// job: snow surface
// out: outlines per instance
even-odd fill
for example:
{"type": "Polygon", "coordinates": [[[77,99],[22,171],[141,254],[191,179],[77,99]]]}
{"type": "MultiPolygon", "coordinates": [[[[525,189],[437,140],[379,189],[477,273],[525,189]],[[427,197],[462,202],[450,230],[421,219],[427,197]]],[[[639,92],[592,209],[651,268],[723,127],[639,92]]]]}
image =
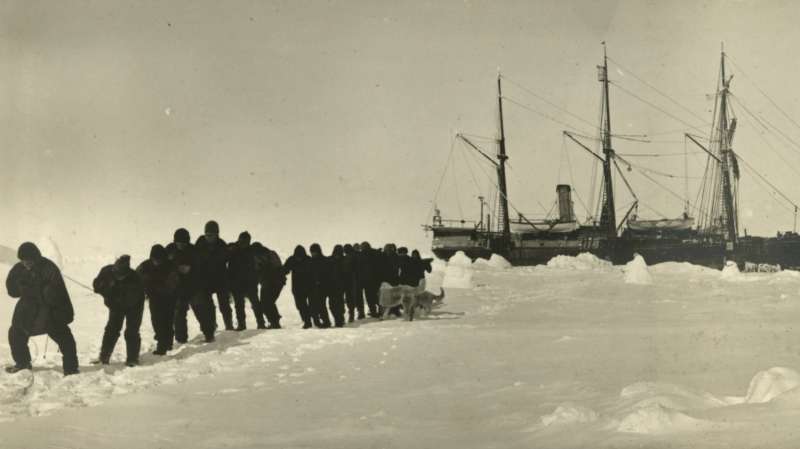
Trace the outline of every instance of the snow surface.
{"type": "MultiPolygon", "coordinates": [[[[190,323],[194,340],[163,359],[151,355],[152,333],[145,313],[143,367],[124,368],[122,340],[110,366],[101,369],[86,364],[97,352],[106,314],[101,299],[68,281],[77,313],[72,327],[78,343],[82,374],[61,378],[60,357],[51,341],[46,351],[43,336],[31,339],[35,371],[0,376],[0,447],[235,448],[280,447],[423,447],[602,448],[797,447],[796,418],[800,410],[800,334],[800,277],[795,273],[735,273],[736,283],[719,271],[675,263],[646,267],[652,279],[646,290],[626,283],[629,267],[613,267],[587,256],[559,259],[546,267],[473,270],[473,289],[446,289],[446,302],[426,318],[413,321],[367,319],[341,329],[302,330],[287,287],[278,303],[287,328],[277,331],[220,332],[216,343],[200,344],[196,324],[190,323]]],[[[64,271],[87,283],[102,263],[65,259],[64,271]]],[[[0,326],[8,326],[15,301],[0,297],[0,326]]],[[[448,268],[438,267],[428,278],[428,289],[437,293],[448,268]]],[[[0,341],[0,363],[11,363],[6,340],[0,341]]]]}

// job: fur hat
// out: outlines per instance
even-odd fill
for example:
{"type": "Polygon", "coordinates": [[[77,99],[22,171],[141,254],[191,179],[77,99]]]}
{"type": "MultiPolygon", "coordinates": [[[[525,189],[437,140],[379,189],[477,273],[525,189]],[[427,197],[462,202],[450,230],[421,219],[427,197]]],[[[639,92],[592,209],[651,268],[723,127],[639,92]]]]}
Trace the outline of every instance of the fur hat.
{"type": "Polygon", "coordinates": [[[123,272],[130,270],[130,255],[122,255],[114,262],[113,267],[114,271],[123,272]]]}
{"type": "Polygon", "coordinates": [[[19,246],[18,253],[18,260],[29,260],[33,261],[39,259],[41,256],[41,252],[35,244],[31,242],[24,242],[19,246]]]}
{"type": "Polygon", "coordinates": [[[204,233],[209,234],[214,234],[218,235],[220,231],[219,230],[219,226],[217,222],[212,220],[206,223],[204,229],[204,233]]]}
{"type": "Polygon", "coordinates": [[[238,242],[246,245],[250,244],[251,240],[251,236],[250,235],[247,231],[244,231],[240,233],[238,238],[238,242]]]}
{"type": "Polygon", "coordinates": [[[184,228],[180,228],[175,231],[173,241],[176,243],[181,243],[190,244],[191,239],[189,231],[184,228]]]}
{"type": "Polygon", "coordinates": [[[150,259],[162,261],[167,259],[167,251],[161,244],[157,244],[152,246],[150,253],[150,259]]]}

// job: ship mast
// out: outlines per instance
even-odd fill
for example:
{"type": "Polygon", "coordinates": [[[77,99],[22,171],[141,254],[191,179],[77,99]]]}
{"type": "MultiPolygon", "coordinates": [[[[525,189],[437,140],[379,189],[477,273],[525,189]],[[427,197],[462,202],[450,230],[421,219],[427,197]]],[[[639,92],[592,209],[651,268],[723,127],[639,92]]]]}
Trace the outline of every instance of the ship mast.
{"type": "Polygon", "coordinates": [[[604,52],[604,61],[603,66],[598,66],[598,75],[599,79],[603,84],[603,101],[602,136],[603,152],[605,156],[603,163],[603,174],[604,186],[602,198],[602,206],[600,222],[600,226],[606,229],[608,238],[614,240],[617,236],[612,175],[612,166],[614,154],[611,138],[609,88],[608,69],[605,42],[603,42],[604,52]]]}
{"type": "Polygon", "coordinates": [[[731,147],[730,133],[727,109],[727,98],[729,91],[730,79],[726,79],[725,68],[725,55],[724,50],[721,53],[721,64],[720,73],[722,84],[720,95],[719,118],[716,131],[720,154],[720,166],[722,178],[722,205],[724,209],[723,214],[725,221],[725,233],[726,241],[735,246],[738,237],[735,205],[732,188],[730,168],[732,163],[730,159],[734,157],[731,147]]]}
{"type": "Polygon", "coordinates": [[[497,156],[498,162],[497,167],[498,185],[500,193],[499,204],[500,212],[500,216],[503,238],[507,241],[510,237],[510,228],[505,167],[505,162],[508,158],[505,147],[505,139],[503,117],[502,91],[501,84],[501,77],[498,72],[497,82],[499,114],[499,127],[500,137],[498,142],[499,146],[499,151],[497,156]]]}

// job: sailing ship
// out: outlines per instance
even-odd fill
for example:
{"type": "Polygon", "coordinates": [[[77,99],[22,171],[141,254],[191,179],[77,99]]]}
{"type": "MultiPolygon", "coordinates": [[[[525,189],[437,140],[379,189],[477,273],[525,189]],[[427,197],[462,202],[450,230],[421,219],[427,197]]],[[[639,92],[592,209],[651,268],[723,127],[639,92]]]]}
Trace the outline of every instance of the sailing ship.
{"type": "Polygon", "coordinates": [[[457,133],[456,137],[492,164],[496,173],[498,197],[497,220],[492,225],[491,215],[483,212],[484,201],[481,196],[481,221],[445,220],[437,207],[431,222],[423,227],[433,233],[432,250],[437,257],[447,259],[460,250],[471,258],[488,258],[493,253],[500,254],[514,265],[541,265],[558,255],[573,256],[587,252],[617,264],[628,262],[638,253],[650,264],[670,261],[685,262],[717,268],[723,267],[727,261],[733,261],[743,268],[748,263],[778,265],[784,268],[800,268],[800,237],[796,231],[797,206],[793,203],[795,216],[795,230],[770,237],[740,236],[738,214],[738,189],[740,156],[734,152],[732,143],[736,127],[736,117],[731,114],[729,101],[731,77],[726,77],[726,54],[722,51],[711,133],[708,146],[687,132],[686,137],[706,154],[707,162],[700,206],[693,209],[701,216],[693,218],[688,200],[683,214],[679,218],[650,220],[638,218],[639,200],[620,167],[620,162],[629,168],[633,165],[613,149],[609,91],[608,60],[604,44],[603,64],[597,67],[602,90],[602,101],[599,138],[603,152],[594,150],[580,140],[580,136],[568,131],[563,131],[564,136],[586,151],[602,168],[599,201],[599,219],[590,219],[583,224],[575,217],[571,185],[562,184],[556,185],[556,218],[533,220],[519,213],[513,219],[510,215],[506,173],[507,155],[503,111],[502,75],[497,76],[498,124],[497,154],[493,157],[486,153],[467,135],[457,133]],[[634,200],[621,220],[616,217],[614,172],[628,189],[634,200]]]}

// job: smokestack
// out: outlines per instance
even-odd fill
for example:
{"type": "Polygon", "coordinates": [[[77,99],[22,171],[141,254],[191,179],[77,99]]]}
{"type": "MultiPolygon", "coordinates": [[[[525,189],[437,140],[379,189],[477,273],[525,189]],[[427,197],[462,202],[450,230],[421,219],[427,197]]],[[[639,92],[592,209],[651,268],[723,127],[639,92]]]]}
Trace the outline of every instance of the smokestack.
{"type": "Polygon", "coordinates": [[[571,185],[561,184],[556,187],[559,210],[559,222],[571,222],[575,221],[573,206],[571,198],[571,185]]]}

